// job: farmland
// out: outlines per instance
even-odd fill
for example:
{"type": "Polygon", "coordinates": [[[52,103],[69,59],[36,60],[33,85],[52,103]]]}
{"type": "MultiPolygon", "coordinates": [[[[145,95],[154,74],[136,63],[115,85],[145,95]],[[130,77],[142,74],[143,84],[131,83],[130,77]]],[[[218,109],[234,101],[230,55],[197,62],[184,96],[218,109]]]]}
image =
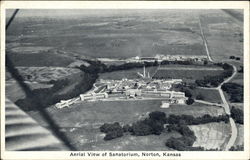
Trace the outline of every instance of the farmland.
{"type": "MultiPolygon", "coordinates": [[[[44,17],[35,21],[21,17],[17,18],[8,32],[7,35],[8,48],[16,53],[34,52],[35,54],[38,51],[46,52],[46,49],[59,49],[68,52],[74,52],[80,55],[84,55],[89,57],[102,58],[128,58],[136,55],[145,56],[153,56],[157,54],[180,55],[206,55],[203,45],[203,42],[199,34],[198,19],[199,12],[185,10],[181,13],[174,10],[159,11],[153,10],[141,10],[141,12],[135,12],[131,10],[125,10],[113,15],[109,14],[110,10],[103,10],[99,16],[79,16],[71,20],[65,21],[63,18],[51,19],[52,23],[45,22],[46,18],[44,17]],[[38,47],[35,52],[32,47],[38,47]],[[25,28],[22,30],[19,28],[25,28]]],[[[82,11],[85,12],[92,12],[90,11],[82,11]]]]}
{"type": "Polygon", "coordinates": [[[48,52],[44,52],[46,53],[38,52],[40,53],[9,53],[8,55],[12,61],[15,66],[32,67],[39,67],[50,66],[61,67],[65,67],[69,65],[69,64],[73,62],[73,59],[65,56],[52,53],[48,52]]]}
{"type": "MultiPolygon", "coordinates": [[[[235,22],[235,18],[220,10],[217,10],[212,13],[205,15],[200,16],[201,20],[202,26],[207,40],[211,56],[216,61],[222,61],[227,60],[229,56],[233,55],[239,57],[243,60],[243,32],[242,28],[243,24],[242,21],[237,20],[237,22],[235,22]]],[[[243,13],[239,12],[237,13],[241,14],[243,13]]]]}
{"type": "Polygon", "coordinates": [[[219,103],[223,102],[222,101],[218,91],[216,90],[210,90],[198,88],[191,90],[191,94],[192,94],[194,98],[198,96],[196,95],[200,95],[204,98],[202,99],[209,102],[219,103]]]}
{"type": "Polygon", "coordinates": [[[17,68],[19,72],[23,77],[26,81],[35,82],[48,82],[52,80],[55,80],[53,81],[67,77],[73,74],[79,74],[81,71],[78,69],[69,68],[61,67],[15,67],[17,68]]]}
{"type": "Polygon", "coordinates": [[[228,139],[230,136],[230,125],[222,122],[218,123],[211,123],[200,125],[193,125],[189,127],[194,131],[194,132],[197,139],[193,145],[194,147],[197,146],[201,146],[205,148],[206,149],[223,149],[225,144],[224,144],[228,139]]]}
{"type": "Polygon", "coordinates": [[[224,71],[220,68],[213,68],[209,67],[209,68],[202,67],[201,69],[200,65],[198,69],[196,65],[196,67],[182,66],[171,67],[167,66],[168,67],[163,67],[157,70],[156,75],[155,73],[154,78],[158,78],[162,79],[162,78],[166,79],[173,78],[177,79],[179,78],[189,80],[196,80],[206,76],[212,76],[219,75],[224,71]]]}

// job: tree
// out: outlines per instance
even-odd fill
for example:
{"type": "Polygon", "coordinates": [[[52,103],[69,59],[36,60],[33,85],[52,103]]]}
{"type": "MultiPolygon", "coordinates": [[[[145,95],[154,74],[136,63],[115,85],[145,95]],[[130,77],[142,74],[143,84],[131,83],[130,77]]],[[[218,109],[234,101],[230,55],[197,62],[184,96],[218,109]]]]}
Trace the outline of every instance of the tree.
{"type": "Polygon", "coordinates": [[[243,66],[240,66],[240,69],[238,71],[239,73],[243,73],[244,71],[244,70],[243,66]]]}
{"type": "Polygon", "coordinates": [[[191,98],[192,96],[192,92],[191,94],[190,90],[186,89],[184,91],[186,97],[187,97],[191,98]]]}
{"type": "Polygon", "coordinates": [[[118,122],[114,122],[116,123],[110,124],[106,123],[104,124],[100,127],[100,131],[106,133],[105,138],[104,136],[104,140],[109,140],[119,137],[123,136],[123,129],[118,122]]]}
{"type": "Polygon", "coordinates": [[[188,105],[192,105],[194,103],[194,99],[190,98],[189,97],[186,101],[187,106],[188,105]]]}
{"type": "Polygon", "coordinates": [[[234,105],[230,111],[231,113],[231,117],[237,122],[235,123],[243,124],[244,122],[244,118],[243,111],[241,109],[235,108],[234,105]]]}
{"type": "Polygon", "coordinates": [[[228,58],[232,59],[235,59],[235,56],[231,56],[228,58]]]}
{"type": "Polygon", "coordinates": [[[152,134],[152,129],[149,125],[144,123],[143,121],[141,121],[134,123],[132,126],[132,134],[138,136],[143,136],[152,134]]]}
{"type": "Polygon", "coordinates": [[[166,121],[166,114],[163,112],[157,111],[153,111],[155,112],[151,112],[149,115],[149,118],[155,120],[155,121],[159,121],[163,123],[167,122],[166,121]]]}

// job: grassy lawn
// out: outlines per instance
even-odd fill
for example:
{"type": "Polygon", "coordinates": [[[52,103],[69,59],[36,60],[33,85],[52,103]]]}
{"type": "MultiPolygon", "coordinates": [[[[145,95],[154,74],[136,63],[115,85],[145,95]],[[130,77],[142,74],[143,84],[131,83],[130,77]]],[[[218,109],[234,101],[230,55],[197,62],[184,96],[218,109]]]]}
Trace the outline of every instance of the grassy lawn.
{"type": "Polygon", "coordinates": [[[191,90],[191,92],[194,98],[196,98],[196,96],[200,94],[201,95],[205,98],[203,100],[216,103],[220,103],[222,102],[219,92],[216,90],[211,90],[205,89],[197,88],[193,90],[191,90]]]}
{"type": "MultiPolygon", "coordinates": [[[[173,78],[178,78],[192,80],[194,81],[198,79],[201,79],[206,76],[212,76],[219,75],[224,71],[222,70],[194,70],[182,70],[176,69],[172,68],[174,69],[162,70],[158,70],[154,77],[157,78],[166,78],[164,79],[173,78]]],[[[186,67],[188,67],[187,65],[186,67]]]]}

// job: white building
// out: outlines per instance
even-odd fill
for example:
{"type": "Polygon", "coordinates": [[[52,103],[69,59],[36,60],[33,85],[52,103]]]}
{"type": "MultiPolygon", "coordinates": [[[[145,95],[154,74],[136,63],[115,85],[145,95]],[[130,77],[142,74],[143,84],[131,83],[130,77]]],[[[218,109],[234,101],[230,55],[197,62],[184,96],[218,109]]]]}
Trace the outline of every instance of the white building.
{"type": "Polygon", "coordinates": [[[87,94],[80,94],[80,100],[83,101],[93,100],[104,99],[108,98],[108,94],[106,93],[89,93],[87,94]]]}

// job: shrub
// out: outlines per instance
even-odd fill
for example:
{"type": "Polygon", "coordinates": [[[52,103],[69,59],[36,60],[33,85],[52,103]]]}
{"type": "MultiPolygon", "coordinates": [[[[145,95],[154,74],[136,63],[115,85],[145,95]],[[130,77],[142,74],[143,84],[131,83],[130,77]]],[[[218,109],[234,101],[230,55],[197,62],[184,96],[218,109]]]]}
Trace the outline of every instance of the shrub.
{"type": "Polygon", "coordinates": [[[189,97],[186,101],[187,106],[188,105],[192,105],[194,103],[194,99],[190,98],[189,97]]]}
{"type": "Polygon", "coordinates": [[[229,94],[230,95],[230,99],[228,99],[232,102],[243,102],[243,86],[235,83],[226,83],[222,85],[222,90],[229,94]]]}
{"type": "Polygon", "coordinates": [[[158,111],[153,111],[155,112],[151,112],[149,115],[149,118],[154,120],[159,121],[163,123],[167,122],[166,121],[166,114],[163,112],[158,111]]]}
{"type": "Polygon", "coordinates": [[[228,58],[232,59],[235,59],[235,56],[231,56],[228,58]]]}
{"type": "Polygon", "coordinates": [[[242,110],[234,107],[234,105],[230,111],[231,113],[231,117],[237,122],[235,123],[243,124],[244,122],[244,115],[242,110]]]}
{"type": "Polygon", "coordinates": [[[104,140],[110,140],[120,137],[124,136],[123,135],[123,131],[121,130],[116,130],[118,131],[113,131],[106,133],[106,134],[104,138],[104,140]]]}
{"type": "Polygon", "coordinates": [[[135,123],[132,125],[132,135],[141,136],[149,135],[153,133],[152,130],[152,129],[149,125],[144,123],[144,121],[140,121],[135,123]]]}
{"type": "Polygon", "coordinates": [[[118,122],[116,122],[112,124],[106,124],[108,123],[103,124],[100,128],[100,131],[106,133],[105,138],[104,136],[104,140],[109,140],[119,137],[123,136],[123,129],[118,122]]]}

